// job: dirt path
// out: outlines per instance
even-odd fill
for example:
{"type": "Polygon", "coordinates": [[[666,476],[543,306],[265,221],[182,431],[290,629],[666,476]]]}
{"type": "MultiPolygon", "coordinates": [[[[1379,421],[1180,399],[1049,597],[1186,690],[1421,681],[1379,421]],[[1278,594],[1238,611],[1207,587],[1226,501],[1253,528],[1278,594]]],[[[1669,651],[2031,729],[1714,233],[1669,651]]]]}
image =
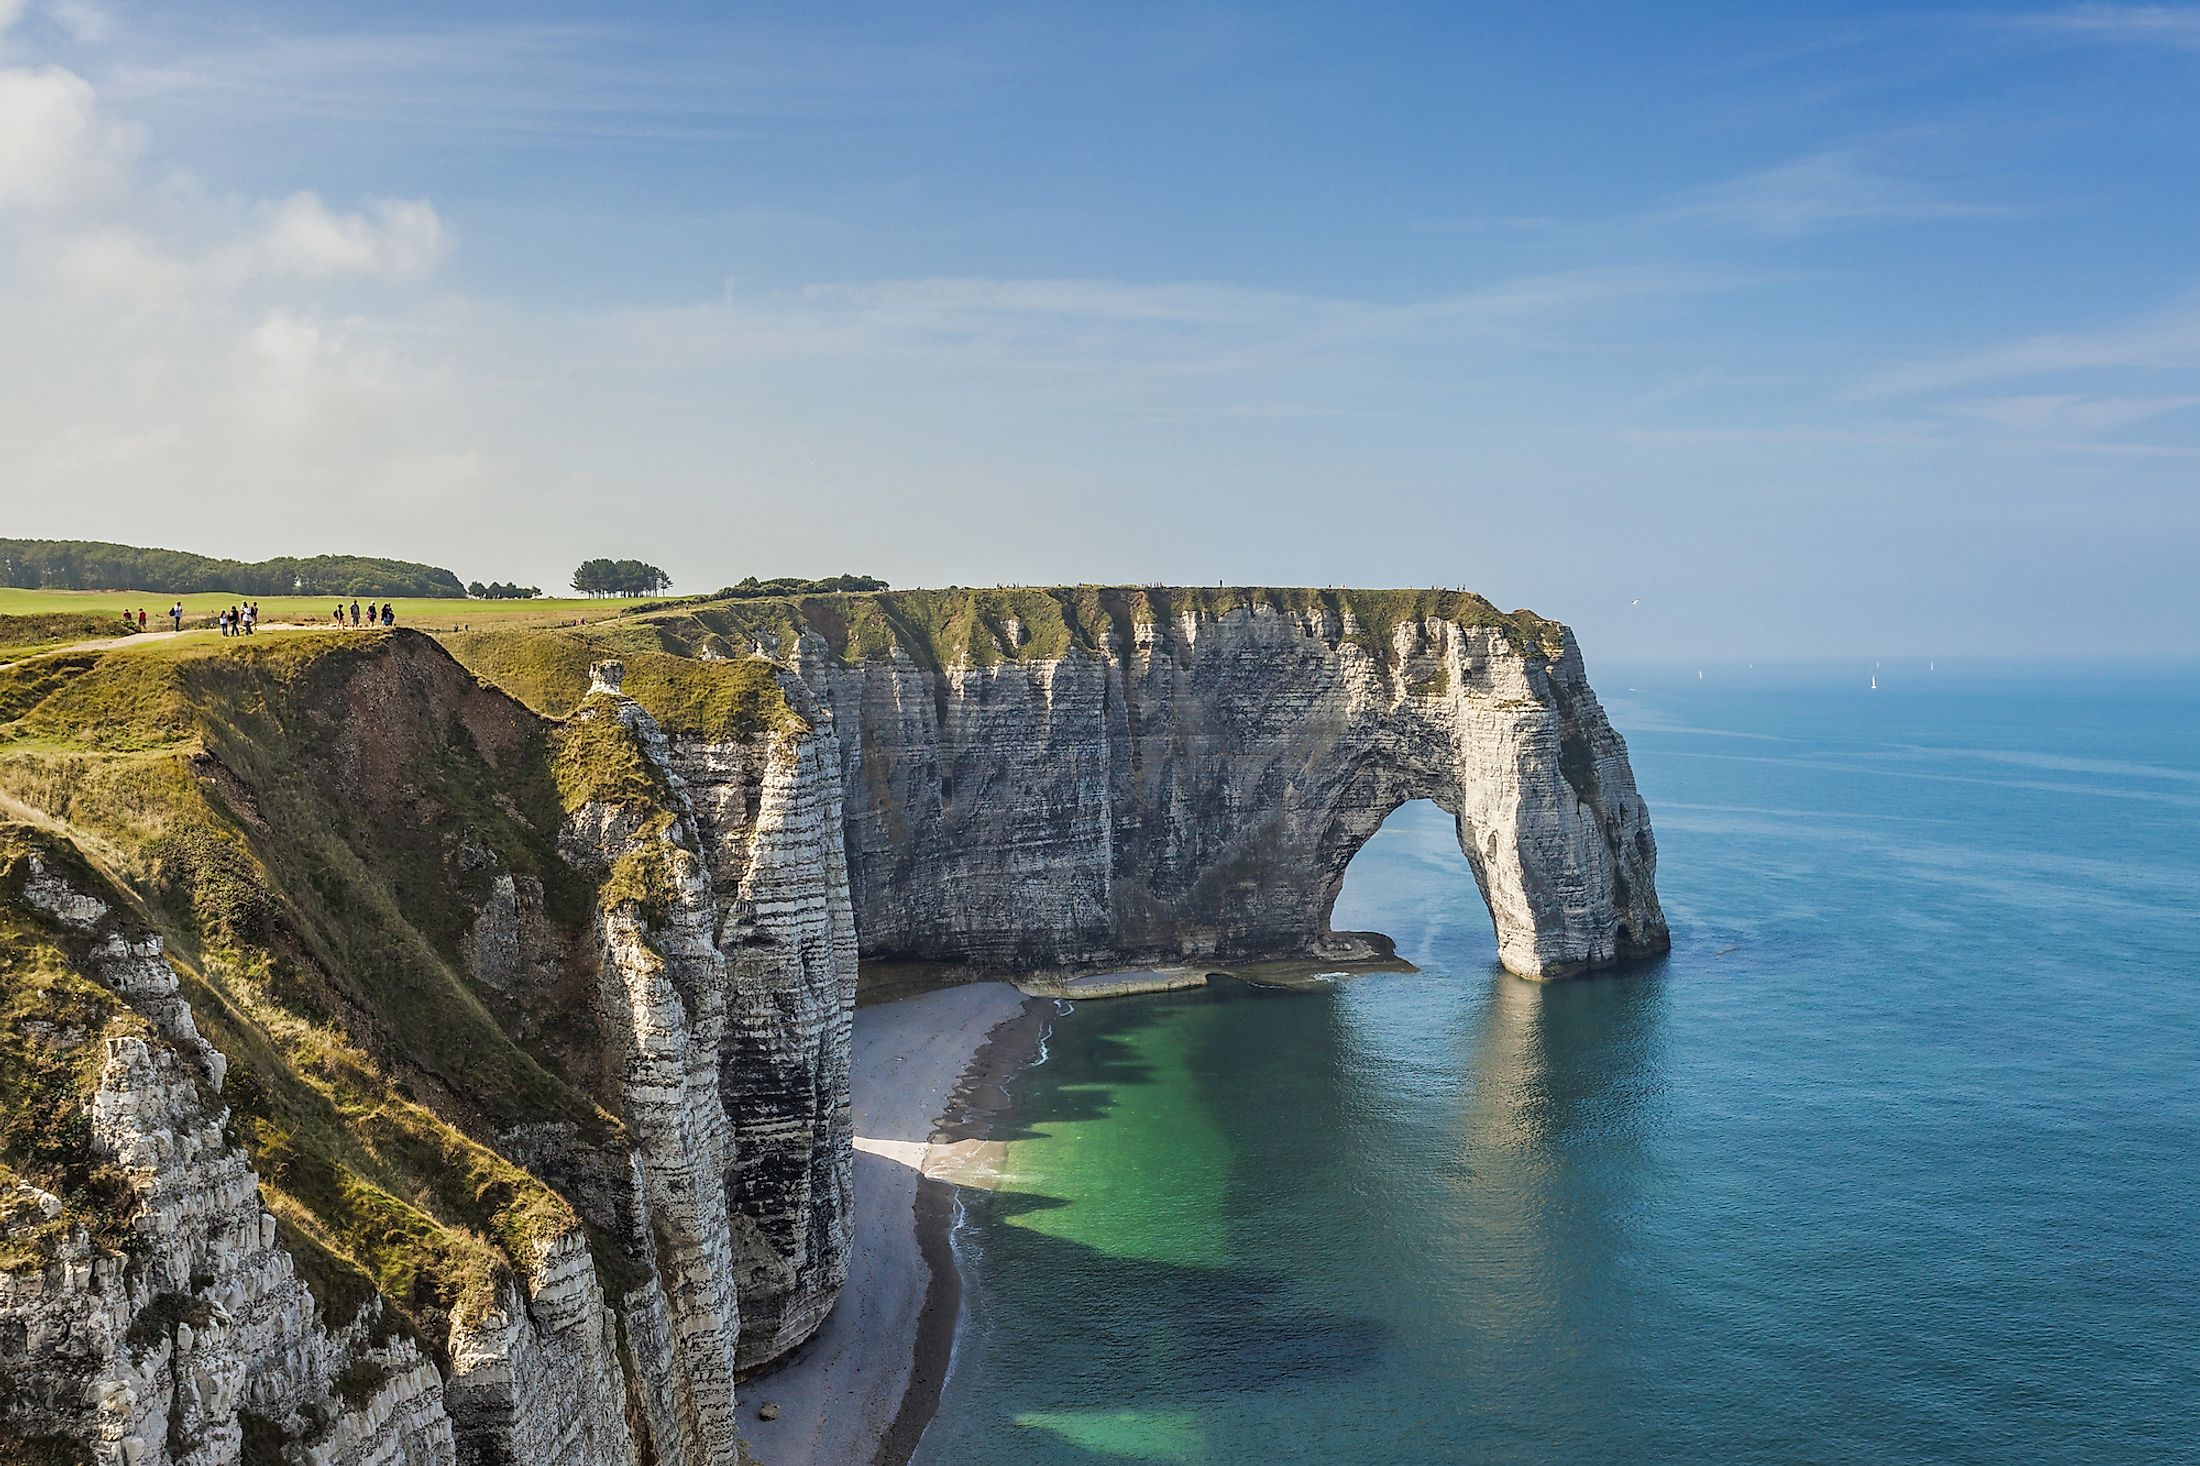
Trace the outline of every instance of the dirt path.
{"type": "MultiPolygon", "coordinates": [[[[180,631],[148,631],[101,638],[95,638],[43,648],[14,660],[0,663],[1,672],[31,661],[53,656],[139,646],[186,637],[217,637],[219,632],[213,628],[193,628],[180,631]]],[[[268,625],[260,628],[255,635],[365,629],[300,623],[268,625]]]]}

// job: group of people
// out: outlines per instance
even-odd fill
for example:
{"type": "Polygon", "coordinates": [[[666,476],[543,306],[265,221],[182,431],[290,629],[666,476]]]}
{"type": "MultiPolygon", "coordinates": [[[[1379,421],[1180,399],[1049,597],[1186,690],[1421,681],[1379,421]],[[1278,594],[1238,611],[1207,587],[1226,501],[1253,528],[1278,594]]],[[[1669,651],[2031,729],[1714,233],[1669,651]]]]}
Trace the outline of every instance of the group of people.
{"type": "MultiPolygon", "coordinates": [[[[353,627],[364,625],[368,627],[380,626],[386,628],[394,625],[394,606],[389,603],[376,604],[371,602],[366,606],[363,624],[361,606],[354,599],[348,607],[349,625],[353,627]]],[[[343,627],[346,623],[346,607],[339,603],[334,610],[332,619],[336,626],[343,627]]]]}
{"type": "MultiPolygon", "coordinates": [[[[122,620],[126,630],[142,632],[148,627],[148,612],[142,607],[133,612],[125,608],[122,613],[122,620]]],[[[181,600],[176,600],[166,613],[171,622],[172,630],[180,633],[184,610],[181,600]]]]}
{"type": "MultiPolygon", "coordinates": [[[[332,621],[336,627],[392,627],[395,623],[394,605],[390,603],[370,603],[363,609],[354,599],[347,607],[340,602],[333,608],[332,621]]],[[[261,614],[259,602],[254,601],[228,607],[219,613],[217,623],[222,637],[248,636],[256,633],[261,614]]],[[[123,609],[121,617],[126,631],[143,632],[148,626],[149,614],[143,607],[134,611],[123,609]]],[[[173,631],[181,632],[186,611],[180,598],[166,612],[173,631]]]]}
{"type": "MultiPolygon", "coordinates": [[[[332,622],[337,627],[393,627],[395,623],[394,604],[369,602],[363,611],[359,602],[352,600],[347,607],[339,602],[332,611],[332,622]]],[[[253,601],[229,607],[218,614],[217,623],[222,637],[255,635],[261,615],[259,602],[253,601]]],[[[126,632],[143,632],[149,624],[149,613],[142,607],[134,611],[124,608],[121,617],[126,632]]],[[[186,613],[182,601],[178,598],[166,612],[173,631],[181,632],[186,613]]]]}

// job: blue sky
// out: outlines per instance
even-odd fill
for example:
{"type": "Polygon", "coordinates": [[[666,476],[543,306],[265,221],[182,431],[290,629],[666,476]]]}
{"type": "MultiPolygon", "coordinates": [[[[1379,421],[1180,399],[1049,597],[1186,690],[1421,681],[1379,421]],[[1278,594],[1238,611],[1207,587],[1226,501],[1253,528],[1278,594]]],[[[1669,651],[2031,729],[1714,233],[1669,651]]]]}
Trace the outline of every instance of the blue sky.
{"type": "Polygon", "coordinates": [[[1410,5],[196,6],[187,14],[91,0],[0,0],[0,471],[8,532],[107,537],[250,555],[340,549],[393,553],[552,586],[584,554],[643,555],[695,590],[753,574],[871,572],[901,584],[1092,580],[1466,585],[1574,622],[1594,659],[1950,656],[2200,651],[2192,569],[2200,563],[2200,6],[1410,5]]]}

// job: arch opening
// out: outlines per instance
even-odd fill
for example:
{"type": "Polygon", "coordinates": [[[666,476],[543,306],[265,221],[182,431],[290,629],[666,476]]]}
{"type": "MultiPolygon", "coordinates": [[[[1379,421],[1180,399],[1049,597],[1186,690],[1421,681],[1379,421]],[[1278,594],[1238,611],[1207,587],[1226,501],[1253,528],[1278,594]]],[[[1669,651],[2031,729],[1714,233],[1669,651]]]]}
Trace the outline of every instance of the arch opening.
{"type": "Polygon", "coordinates": [[[1331,942],[1340,951],[1355,937],[1380,938],[1372,944],[1418,966],[1457,970],[1486,968],[1499,962],[1496,928],[1479,872],[1462,841],[1457,819],[1433,800],[1422,798],[1399,802],[1350,852],[1325,919],[1331,942]]]}

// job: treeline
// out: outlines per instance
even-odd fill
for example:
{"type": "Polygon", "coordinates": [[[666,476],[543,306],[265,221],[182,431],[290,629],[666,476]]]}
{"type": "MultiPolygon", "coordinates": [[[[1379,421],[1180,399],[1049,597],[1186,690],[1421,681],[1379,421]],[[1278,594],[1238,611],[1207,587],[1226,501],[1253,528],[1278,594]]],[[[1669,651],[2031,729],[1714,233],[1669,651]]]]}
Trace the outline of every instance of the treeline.
{"type": "Polygon", "coordinates": [[[539,587],[529,586],[524,587],[502,582],[484,583],[478,581],[467,584],[466,591],[468,596],[475,599],[531,599],[540,597],[543,593],[539,587]]]}
{"type": "Polygon", "coordinates": [[[0,583],[12,587],[67,590],[144,590],[158,595],[214,591],[251,596],[287,595],[458,598],[467,593],[457,577],[447,569],[401,560],[348,556],[280,557],[254,563],[177,551],[91,541],[0,539],[0,583]]]}
{"type": "Polygon", "coordinates": [[[889,586],[886,581],[873,577],[845,574],[821,579],[785,577],[762,581],[751,575],[735,585],[722,588],[708,599],[752,599],[780,596],[887,590],[889,586]]]}
{"type": "Polygon", "coordinates": [[[671,586],[671,579],[659,568],[637,560],[615,560],[598,558],[583,562],[574,572],[571,581],[573,589],[586,596],[641,596],[658,594],[671,586]]]}

